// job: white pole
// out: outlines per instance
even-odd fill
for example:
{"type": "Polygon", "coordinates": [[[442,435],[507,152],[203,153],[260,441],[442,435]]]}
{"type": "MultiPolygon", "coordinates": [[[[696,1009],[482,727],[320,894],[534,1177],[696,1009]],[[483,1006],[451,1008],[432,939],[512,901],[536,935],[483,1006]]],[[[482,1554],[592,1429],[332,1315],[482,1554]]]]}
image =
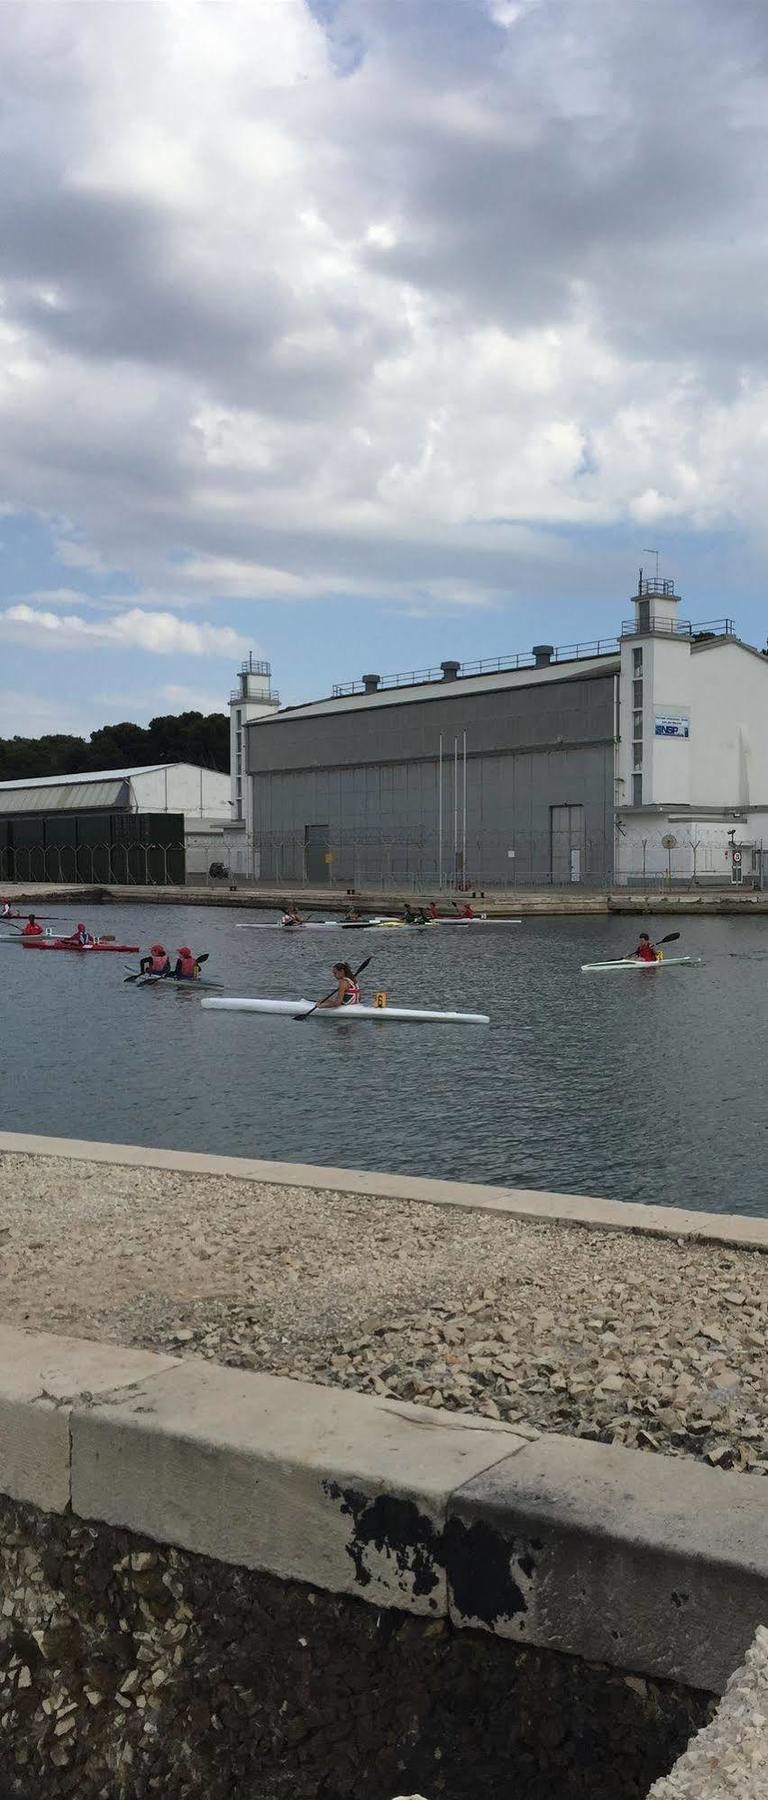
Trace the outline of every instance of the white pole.
{"type": "Polygon", "coordinates": [[[439,742],[438,791],[438,884],[441,891],[443,884],[443,737],[440,733],[439,742]]]}
{"type": "Polygon", "coordinates": [[[463,735],[463,814],[462,837],[462,881],[465,887],[467,883],[466,860],[467,830],[467,734],[465,729],[463,735]]]}
{"type": "Polygon", "coordinates": [[[454,831],[453,858],[453,875],[454,887],[456,886],[458,866],[458,738],[457,735],[454,739],[454,831]]]}

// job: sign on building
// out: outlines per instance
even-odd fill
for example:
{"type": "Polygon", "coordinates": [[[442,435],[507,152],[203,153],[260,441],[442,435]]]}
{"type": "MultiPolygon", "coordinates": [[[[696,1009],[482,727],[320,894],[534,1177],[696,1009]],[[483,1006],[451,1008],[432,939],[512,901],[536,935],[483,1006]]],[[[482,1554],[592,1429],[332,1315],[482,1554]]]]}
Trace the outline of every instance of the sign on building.
{"type": "Polygon", "coordinates": [[[689,739],[689,717],[681,715],[675,716],[657,715],[655,719],[655,735],[661,737],[689,739]]]}

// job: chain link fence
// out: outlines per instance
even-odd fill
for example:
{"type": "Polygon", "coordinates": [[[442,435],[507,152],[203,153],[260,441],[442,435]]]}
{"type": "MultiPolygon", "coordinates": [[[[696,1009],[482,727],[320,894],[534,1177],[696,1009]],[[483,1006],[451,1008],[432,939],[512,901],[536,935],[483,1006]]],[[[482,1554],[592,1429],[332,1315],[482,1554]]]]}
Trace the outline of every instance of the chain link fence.
{"type": "MultiPolygon", "coordinates": [[[[309,837],[303,830],[256,833],[251,881],[266,885],[296,889],[306,886],[403,891],[496,889],[577,885],[605,889],[613,880],[612,852],[603,839],[553,845],[552,834],[484,832],[444,849],[442,857],[433,832],[405,832],[357,828],[353,831],[332,828],[323,838],[309,837]]],[[[249,878],[238,874],[238,885],[247,885],[249,878]]]]}
{"type": "MultiPolygon", "coordinates": [[[[44,884],[97,886],[101,885],[154,886],[184,886],[187,879],[185,843],[105,843],[89,845],[36,846],[0,849],[0,882],[23,885],[44,884]]],[[[201,872],[188,878],[199,883],[204,878],[201,872]]]]}

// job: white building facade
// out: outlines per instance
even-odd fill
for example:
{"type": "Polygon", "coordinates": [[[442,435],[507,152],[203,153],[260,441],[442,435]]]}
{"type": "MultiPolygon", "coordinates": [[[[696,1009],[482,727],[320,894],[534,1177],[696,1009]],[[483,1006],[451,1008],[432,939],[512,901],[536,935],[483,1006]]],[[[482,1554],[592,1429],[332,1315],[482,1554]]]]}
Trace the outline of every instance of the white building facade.
{"type": "Polygon", "coordinates": [[[695,627],[680,619],[680,600],[671,581],[641,578],[632,620],[622,626],[620,652],[615,881],[620,886],[665,878],[675,883],[754,885],[760,882],[764,852],[768,859],[768,656],[739,640],[731,619],[695,627]]]}

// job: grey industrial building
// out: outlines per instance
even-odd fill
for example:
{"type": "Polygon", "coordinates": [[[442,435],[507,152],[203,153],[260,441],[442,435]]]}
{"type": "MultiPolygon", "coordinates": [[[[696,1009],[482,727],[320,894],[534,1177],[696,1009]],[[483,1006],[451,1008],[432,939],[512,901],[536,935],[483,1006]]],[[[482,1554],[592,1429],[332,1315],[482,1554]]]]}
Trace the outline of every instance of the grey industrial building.
{"type": "Polygon", "coordinates": [[[546,645],[507,661],[462,665],[447,660],[437,670],[387,678],[370,675],[314,703],[283,710],[246,727],[247,823],[255,876],[280,883],[327,881],[334,884],[473,887],[513,881],[606,884],[613,871],[619,646],[615,640],[556,649],[546,645]]]}

